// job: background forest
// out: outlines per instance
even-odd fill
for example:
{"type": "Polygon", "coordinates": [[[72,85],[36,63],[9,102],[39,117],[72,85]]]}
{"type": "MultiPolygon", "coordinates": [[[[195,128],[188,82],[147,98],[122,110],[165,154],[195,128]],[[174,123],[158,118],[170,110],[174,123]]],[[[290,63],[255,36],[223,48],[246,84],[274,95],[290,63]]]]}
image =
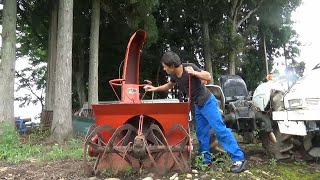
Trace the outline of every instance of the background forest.
{"type": "MultiPolygon", "coordinates": [[[[40,103],[42,114],[52,120],[51,132],[53,138],[61,142],[68,138],[72,133],[72,110],[78,109],[86,103],[90,105],[99,101],[117,100],[107,81],[121,76],[123,60],[130,36],[140,28],[149,33],[142,53],[140,67],[140,81],[147,79],[152,81],[154,85],[161,85],[167,80],[159,62],[163,53],[168,50],[176,51],[184,62],[191,62],[210,72],[213,78],[210,83],[219,84],[218,79],[221,75],[230,74],[239,74],[245,81],[249,91],[253,91],[272,69],[273,61],[277,58],[283,58],[287,66],[296,67],[299,74],[304,72],[305,63],[295,61],[299,54],[299,43],[291,18],[291,14],[301,4],[301,0],[201,0],[197,1],[185,0],[170,1],[166,0],[85,0],[73,2],[73,0],[23,0],[11,1],[0,1],[3,6],[1,22],[3,26],[0,71],[0,122],[6,121],[13,125],[14,113],[14,89],[27,89],[29,92],[15,99],[20,101],[22,106],[28,106],[32,103],[40,103]],[[15,72],[15,67],[23,64],[20,59],[29,59],[29,65],[15,72]]],[[[155,93],[155,98],[166,98],[166,93],[155,93]]]]}
{"type": "MultiPolygon", "coordinates": [[[[141,58],[141,80],[148,79],[157,85],[163,83],[166,79],[159,62],[162,54],[168,50],[176,51],[184,62],[192,62],[204,69],[212,72],[215,85],[220,75],[229,74],[239,74],[246,82],[249,90],[253,91],[261,80],[266,76],[266,58],[270,71],[274,59],[281,56],[285,57],[289,65],[298,67],[303,74],[304,63],[298,63],[294,60],[299,54],[297,35],[292,26],[291,14],[300,4],[301,0],[203,0],[199,1],[181,0],[172,1],[164,0],[122,0],[118,1],[102,0],[100,5],[99,38],[99,45],[98,49],[99,65],[98,85],[99,89],[99,101],[114,100],[115,97],[107,82],[119,76],[119,72],[129,38],[139,28],[144,29],[149,34],[141,58]]],[[[17,40],[22,46],[18,49],[18,57],[28,56],[33,68],[25,69],[34,72],[30,75],[20,72],[15,73],[20,79],[20,86],[24,87],[36,85],[37,89],[45,89],[48,75],[45,62],[50,58],[50,34],[48,30],[52,29],[53,17],[57,10],[55,2],[47,0],[19,0],[17,11],[18,15],[17,24],[18,35],[17,40]]],[[[72,83],[73,108],[78,108],[87,100],[89,79],[90,29],[92,13],[92,1],[78,1],[74,3],[73,16],[72,83]]],[[[33,99],[29,96],[19,99],[27,103],[31,101],[44,100],[43,96],[33,99]]]]}

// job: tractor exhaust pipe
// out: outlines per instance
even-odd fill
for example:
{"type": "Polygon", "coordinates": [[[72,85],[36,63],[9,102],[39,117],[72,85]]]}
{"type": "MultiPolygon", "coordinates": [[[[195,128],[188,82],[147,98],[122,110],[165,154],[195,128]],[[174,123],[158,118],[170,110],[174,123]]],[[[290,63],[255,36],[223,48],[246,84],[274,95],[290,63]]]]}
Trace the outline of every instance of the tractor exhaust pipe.
{"type": "Polygon", "coordinates": [[[273,132],[270,132],[269,135],[270,139],[274,145],[275,144],[277,143],[277,140],[273,132]]]}

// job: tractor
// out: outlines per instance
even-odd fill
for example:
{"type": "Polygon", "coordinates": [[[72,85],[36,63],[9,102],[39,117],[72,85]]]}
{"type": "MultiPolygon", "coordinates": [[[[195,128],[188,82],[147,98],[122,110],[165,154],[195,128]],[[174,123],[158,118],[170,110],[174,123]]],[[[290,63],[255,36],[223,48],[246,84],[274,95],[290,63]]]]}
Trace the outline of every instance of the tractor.
{"type": "Polygon", "coordinates": [[[274,142],[274,137],[273,130],[271,126],[271,120],[265,115],[257,111],[255,106],[252,101],[245,82],[239,75],[222,75],[219,79],[220,85],[214,85],[210,84],[206,85],[206,86],[212,93],[217,99],[222,116],[227,127],[231,129],[235,132],[242,136],[245,143],[253,143],[255,138],[255,132],[259,132],[260,134],[264,134],[271,138],[274,142]]]}

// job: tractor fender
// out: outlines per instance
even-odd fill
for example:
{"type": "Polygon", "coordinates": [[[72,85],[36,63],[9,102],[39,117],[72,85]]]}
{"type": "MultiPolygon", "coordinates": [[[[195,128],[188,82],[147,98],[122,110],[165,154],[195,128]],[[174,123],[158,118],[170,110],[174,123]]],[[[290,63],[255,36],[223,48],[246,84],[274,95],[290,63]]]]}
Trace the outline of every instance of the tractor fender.
{"type": "Polygon", "coordinates": [[[286,88],[283,82],[277,81],[267,81],[269,82],[262,83],[256,88],[253,94],[252,101],[256,108],[258,108],[258,111],[265,111],[268,109],[268,105],[270,105],[270,101],[274,92],[285,92],[286,88]]]}

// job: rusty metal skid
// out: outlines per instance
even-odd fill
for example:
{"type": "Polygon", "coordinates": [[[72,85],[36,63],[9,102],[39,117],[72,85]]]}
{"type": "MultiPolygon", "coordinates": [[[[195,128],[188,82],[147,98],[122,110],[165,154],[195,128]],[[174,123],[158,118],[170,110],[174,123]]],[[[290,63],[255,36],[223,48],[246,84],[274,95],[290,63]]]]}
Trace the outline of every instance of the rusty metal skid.
{"type": "MultiPolygon", "coordinates": [[[[90,173],[97,174],[102,171],[107,169],[111,170],[115,173],[132,168],[136,170],[145,169],[162,174],[176,170],[185,172],[190,170],[190,165],[192,146],[190,132],[188,125],[188,116],[190,108],[190,102],[172,103],[167,102],[145,103],[140,98],[139,88],[146,85],[146,84],[139,84],[139,67],[140,55],[143,44],[147,34],[142,30],[138,30],[131,38],[128,45],[124,62],[123,75],[123,79],[116,79],[109,81],[110,84],[118,98],[119,102],[110,104],[96,104],[92,105],[94,116],[96,121],[95,125],[91,126],[85,138],[83,159],[86,169],[90,173]],[[121,100],[114,88],[116,86],[121,86],[121,100]],[[94,159],[88,158],[88,155],[94,159]]],[[[152,84],[149,80],[147,84],[152,84]]]]}

